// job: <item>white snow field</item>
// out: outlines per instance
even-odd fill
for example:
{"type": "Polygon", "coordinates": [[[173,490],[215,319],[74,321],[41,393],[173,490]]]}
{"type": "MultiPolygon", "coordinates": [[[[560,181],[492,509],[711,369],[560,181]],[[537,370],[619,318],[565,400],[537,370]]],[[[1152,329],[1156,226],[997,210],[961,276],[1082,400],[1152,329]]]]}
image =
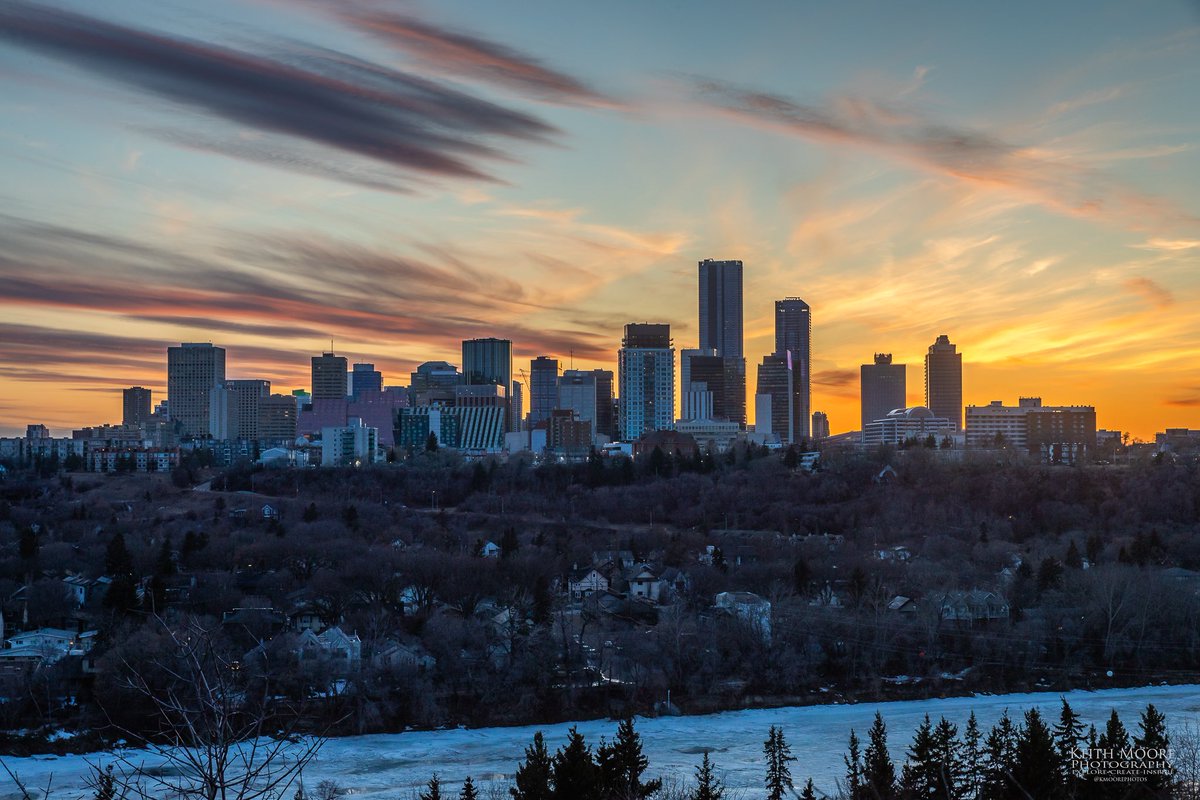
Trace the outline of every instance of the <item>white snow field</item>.
{"type": "MultiPolygon", "coordinates": [[[[1063,696],[1086,722],[1101,728],[1113,708],[1133,735],[1141,713],[1150,702],[1166,715],[1169,727],[1200,722],[1200,684],[1065,693],[1007,694],[912,701],[758,709],[689,717],[639,718],[636,722],[651,766],[647,776],[670,774],[690,780],[703,752],[707,749],[727,785],[749,800],[762,797],[762,746],[771,725],[781,726],[797,760],[791,766],[797,790],[810,775],[818,789],[832,793],[845,770],[842,759],[851,727],[863,740],[877,710],[883,714],[889,733],[889,750],[899,766],[912,734],[926,713],[935,721],[942,715],[962,728],[973,709],[984,734],[1006,708],[1017,723],[1026,709],[1037,706],[1051,724],[1056,721],[1063,696]]],[[[308,788],[325,779],[334,780],[352,795],[383,799],[408,800],[435,770],[455,797],[461,781],[470,774],[479,786],[510,779],[535,731],[542,730],[551,753],[561,745],[571,724],[411,732],[330,739],[303,775],[308,788]]],[[[65,800],[90,797],[85,785],[89,761],[105,764],[112,759],[99,752],[90,756],[7,758],[3,760],[32,789],[42,790],[52,776],[52,800],[65,800]]],[[[602,736],[613,738],[615,722],[595,720],[575,723],[593,748],[602,736]]],[[[0,800],[20,798],[10,781],[0,788],[0,800]]]]}

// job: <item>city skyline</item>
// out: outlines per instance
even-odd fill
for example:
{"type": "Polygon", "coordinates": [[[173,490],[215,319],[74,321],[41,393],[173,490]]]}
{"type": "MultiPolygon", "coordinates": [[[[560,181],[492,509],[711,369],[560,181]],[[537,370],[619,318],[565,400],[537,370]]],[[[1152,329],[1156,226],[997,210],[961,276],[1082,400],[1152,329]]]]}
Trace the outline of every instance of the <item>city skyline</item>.
{"type": "Polygon", "coordinates": [[[1058,404],[1094,403],[1102,425],[1148,440],[1157,429],[1198,423],[1200,387],[1190,368],[1197,353],[1200,234],[1200,111],[1184,102],[1200,63],[1200,19],[1190,4],[1164,4],[1153,15],[1127,5],[983,8],[762,6],[759,14],[698,2],[684,18],[666,8],[561,9],[551,3],[513,12],[461,1],[390,12],[324,6],[182,2],[175,7],[123,0],[109,4],[0,2],[0,79],[6,87],[0,155],[7,175],[0,284],[0,435],[42,421],[57,431],[121,418],[121,390],[139,384],[164,397],[163,348],[183,342],[213,342],[229,351],[228,379],[264,379],[281,392],[308,385],[309,356],[328,350],[372,364],[394,383],[424,361],[457,361],[462,339],[511,338],[516,363],[546,354],[578,369],[614,368],[623,325],[633,320],[666,320],[678,349],[698,347],[694,265],[706,257],[744,262],[744,353],[748,369],[774,350],[773,301],[798,295],[813,307],[811,410],[826,412],[835,433],[858,427],[858,367],[881,351],[908,365],[907,404],[924,404],[922,362],[932,337],[947,331],[963,353],[963,406],[1034,393],[1058,404]]]}

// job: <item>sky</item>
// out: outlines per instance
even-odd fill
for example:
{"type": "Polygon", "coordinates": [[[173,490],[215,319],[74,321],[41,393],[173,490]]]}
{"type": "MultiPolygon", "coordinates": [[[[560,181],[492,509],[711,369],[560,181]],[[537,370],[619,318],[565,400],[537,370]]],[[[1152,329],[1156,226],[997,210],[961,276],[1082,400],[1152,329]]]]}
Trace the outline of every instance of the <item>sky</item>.
{"type": "Polygon", "coordinates": [[[327,349],[376,365],[394,386],[423,360],[459,361],[462,338],[512,338],[518,367],[543,353],[577,368],[613,368],[623,326],[636,321],[670,322],[676,348],[697,346],[697,261],[742,259],[748,385],[773,342],[773,300],[798,295],[813,307],[813,409],[827,412],[833,432],[858,428],[858,367],[881,351],[908,365],[908,402],[923,404],[923,353],[942,333],[963,352],[966,404],[1040,396],[1048,404],[1095,404],[1099,426],[1146,439],[1165,427],[1200,427],[1200,3],[1192,2],[929,3],[705,2],[413,2],[373,0],[118,0],[47,3],[0,0],[0,436],[40,421],[62,436],[75,426],[121,421],[121,387],[142,384],[164,398],[166,346],[204,340],[226,347],[228,378],[268,378],[279,393],[309,385],[309,357],[327,349]]]}

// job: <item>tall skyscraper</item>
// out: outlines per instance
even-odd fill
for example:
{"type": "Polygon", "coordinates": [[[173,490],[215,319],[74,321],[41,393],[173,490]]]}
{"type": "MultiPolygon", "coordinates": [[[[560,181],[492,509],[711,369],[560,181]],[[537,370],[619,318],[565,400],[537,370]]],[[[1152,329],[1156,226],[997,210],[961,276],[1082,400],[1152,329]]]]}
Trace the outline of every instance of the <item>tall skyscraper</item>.
{"type": "Polygon", "coordinates": [[[706,259],[698,263],[699,277],[699,307],[700,351],[710,350],[727,361],[725,372],[729,377],[722,388],[723,398],[713,397],[714,417],[744,424],[746,420],[745,365],[743,342],[743,262],[736,260],[721,261],[706,259]]]}
{"type": "Polygon", "coordinates": [[[616,423],[617,413],[613,390],[614,376],[611,370],[595,369],[591,371],[595,377],[597,410],[596,414],[595,433],[614,441],[617,437],[616,423]]]}
{"type": "Polygon", "coordinates": [[[338,356],[331,352],[326,352],[319,356],[314,356],[311,360],[311,392],[313,401],[326,400],[345,400],[347,396],[347,358],[343,356],[338,356]]]}
{"type": "Polygon", "coordinates": [[[734,358],[743,358],[743,262],[739,260],[728,260],[722,261],[706,259],[699,262],[699,307],[700,349],[714,349],[717,355],[734,358]]]}
{"type": "Polygon", "coordinates": [[[693,378],[693,359],[704,357],[713,358],[718,356],[714,348],[685,348],[680,351],[680,384],[681,400],[680,419],[713,419],[713,392],[721,387],[708,385],[704,376],[693,378]]]}
{"type": "Polygon", "coordinates": [[[206,437],[209,433],[209,410],[211,390],[224,382],[225,376],[226,353],[223,348],[215,347],[210,343],[183,343],[178,346],[168,347],[167,368],[168,397],[171,419],[180,424],[180,435],[184,437],[206,437]]]}
{"type": "MultiPolygon", "coordinates": [[[[465,382],[469,385],[497,384],[505,388],[506,394],[511,390],[513,374],[512,359],[512,340],[493,338],[482,338],[462,341],[462,357],[465,382]]],[[[519,420],[514,420],[510,405],[506,430],[519,430],[519,420]]]]}
{"type": "Polygon", "coordinates": [[[549,419],[550,411],[561,406],[556,405],[558,398],[557,386],[559,369],[559,360],[544,356],[540,356],[530,362],[529,381],[529,423],[531,428],[549,419]]]}
{"type": "Polygon", "coordinates": [[[784,444],[797,441],[798,419],[795,412],[794,391],[794,376],[788,368],[786,355],[764,355],[762,363],[758,366],[756,392],[756,414],[769,406],[770,414],[769,425],[756,419],[756,431],[774,433],[784,444]],[[760,403],[759,398],[770,397],[770,402],[764,405],[760,403]]]}
{"type": "Polygon", "coordinates": [[[775,301],[775,355],[785,357],[791,352],[792,413],[794,432],[793,441],[810,436],[811,386],[811,308],[803,299],[793,297],[775,301]]]}
{"type": "Polygon", "coordinates": [[[257,379],[226,380],[225,385],[233,394],[236,424],[232,425],[229,438],[235,438],[250,441],[257,441],[260,437],[259,427],[261,414],[261,401],[270,395],[270,381],[257,379]]]}
{"type": "Polygon", "coordinates": [[[355,400],[365,391],[381,392],[383,388],[383,381],[381,372],[375,369],[374,364],[370,363],[355,363],[350,374],[350,393],[355,400]]]}
{"type": "Polygon", "coordinates": [[[597,399],[597,376],[595,371],[573,370],[565,370],[558,380],[555,409],[570,410],[578,420],[591,423],[594,434],[598,425],[596,425],[599,409],[597,399]]]}
{"type": "Polygon", "coordinates": [[[258,439],[268,444],[292,443],[296,439],[298,412],[295,398],[290,395],[271,394],[259,400],[259,422],[258,439]]]}
{"type": "Polygon", "coordinates": [[[892,354],[876,353],[873,364],[861,366],[860,375],[861,422],[864,432],[871,421],[885,418],[890,411],[906,407],[906,364],[892,364],[892,354]]]}
{"type": "Polygon", "coordinates": [[[925,405],[938,417],[949,419],[953,424],[957,432],[962,430],[963,399],[962,392],[962,355],[956,351],[956,346],[950,342],[948,336],[943,334],[938,336],[934,344],[930,346],[925,358],[925,405]]]}
{"type": "Polygon", "coordinates": [[[149,421],[151,416],[152,400],[152,390],[139,386],[123,389],[123,414],[122,421],[125,426],[137,426],[149,421]]]}
{"type": "Polygon", "coordinates": [[[511,382],[511,391],[508,397],[508,405],[509,429],[513,431],[518,431],[522,430],[522,423],[524,416],[524,386],[518,381],[511,382]]]}
{"type": "Polygon", "coordinates": [[[651,431],[672,429],[674,422],[675,396],[674,348],[671,341],[669,323],[626,324],[622,346],[618,352],[619,414],[619,432],[621,440],[632,441],[651,431]]]}
{"type": "Polygon", "coordinates": [[[819,410],[812,413],[812,438],[819,441],[830,437],[830,429],[827,415],[819,410]]]}

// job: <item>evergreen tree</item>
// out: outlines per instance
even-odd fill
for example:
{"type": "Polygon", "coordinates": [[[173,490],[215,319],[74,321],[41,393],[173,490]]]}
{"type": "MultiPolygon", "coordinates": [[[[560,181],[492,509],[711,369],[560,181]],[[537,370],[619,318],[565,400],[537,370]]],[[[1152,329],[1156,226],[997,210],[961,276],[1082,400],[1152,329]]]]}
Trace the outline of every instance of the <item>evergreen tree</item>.
{"type": "Polygon", "coordinates": [[[600,800],[599,777],[592,753],[586,744],[583,736],[573,726],[569,732],[567,745],[556,752],[552,760],[553,800],[600,800]]]}
{"type": "Polygon", "coordinates": [[[862,787],[862,763],[859,740],[855,732],[851,729],[848,747],[848,752],[843,758],[846,768],[846,789],[849,800],[860,800],[862,787]]]}
{"type": "MultiPolygon", "coordinates": [[[[1155,708],[1153,704],[1149,704],[1139,723],[1141,734],[1133,738],[1134,748],[1144,748],[1148,750],[1166,752],[1170,744],[1167,732],[1165,716],[1155,708]]],[[[1174,771],[1167,758],[1157,758],[1155,754],[1148,754],[1145,763],[1145,770],[1152,771],[1164,767],[1172,774],[1165,775],[1147,775],[1142,786],[1144,795],[1151,797],[1170,797],[1170,788],[1174,781],[1174,771]]]]}
{"type": "Polygon", "coordinates": [[[435,772],[428,783],[426,791],[419,793],[419,800],[442,800],[440,788],[440,780],[435,772]]]}
{"type": "Polygon", "coordinates": [[[519,540],[515,529],[510,526],[503,532],[500,543],[502,559],[508,559],[515,555],[519,549],[519,540]]]}
{"type": "Polygon", "coordinates": [[[814,786],[811,776],[806,782],[803,790],[800,796],[801,800],[817,800],[814,786]]]}
{"type": "Polygon", "coordinates": [[[1079,789],[1078,779],[1070,767],[1075,751],[1085,747],[1085,730],[1079,714],[1075,713],[1066,700],[1062,697],[1061,704],[1060,719],[1053,729],[1054,738],[1059,761],[1059,772],[1067,797],[1077,797],[1079,789]]]}
{"type": "Polygon", "coordinates": [[[174,575],[176,571],[176,567],[172,551],[172,543],[169,536],[163,540],[155,565],[155,574],[166,577],[174,575]]]}
{"type": "Polygon", "coordinates": [[[785,740],[782,729],[771,725],[768,738],[764,744],[764,753],[767,764],[765,783],[768,794],[768,800],[782,800],[785,791],[790,791],[794,789],[790,771],[789,762],[796,760],[791,754],[790,747],[785,740]]]}
{"type": "Polygon", "coordinates": [[[1098,747],[1102,749],[1126,749],[1129,745],[1129,739],[1128,734],[1115,709],[1113,709],[1104,731],[1098,739],[1098,747]]]}
{"type": "Polygon", "coordinates": [[[40,547],[37,535],[31,526],[23,526],[20,531],[18,548],[20,559],[28,564],[36,560],[40,547]]]}
{"type": "Polygon", "coordinates": [[[632,719],[628,718],[619,723],[615,741],[610,745],[602,743],[597,753],[596,761],[600,775],[603,796],[612,800],[643,800],[658,792],[661,787],[661,780],[653,780],[643,784],[641,778],[648,766],[648,760],[643,753],[640,737],[634,728],[632,719]]]}
{"type": "Polygon", "coordinates": [[[984,800],[1006,800],[1013,794],[1011,777],[1016,757],[1018,732],[1006,709],[1001,718],[990,731],[985,742],[985,755],[980,788],[980,797],[984,800]]]}
{"type": "Polygon", "coordinates": [[[1021,796],[1040,798],[1052,798],[1061,795],[1063,786],[1060,776],[1059,760],[1053,736],[1037,709],[1033,708],[1026,712],[1023,725],[1017,743],[1012,772],[1012,780],[1021,796]]]}
{"type": "Polygon", "coordinates": [[[132,574],[133,570],[132,558],[126,546],[124,535],[118,531],[109,542],[106,548],[105,563],[106,574],[113,577],[123,574],[132,574]]]}
{"type": "Polygon", "coordinates": [[[963,797],[965,791],[966,773],[962,750],[963,746],[958,737],[957,727],[942,717],[933,732],[933,752],[934,762],[937,766],[937,792],[934,796],[948,800],[963,797]]]}
{"type": "Polygon", "coordinates": [[[897,784],[894,765],[887,748],[887,731],[881,714],[876,712],[874,722],[869,732],[868,744],[864,754],[863,781],[863,789],[867,797],[877,800],[893,800],[897,795],[897,784]]]}
{"type": "Polygon", "coordinates": [[[479,795],[477,790],[475,787],[471,776],[467,776],[460,792],[459,800],[479,800],[479,795]]]}
{"type": "Polygon", "coordinates": [[[697,786],[688,796],[688,800],[723,800],[725,790],[720,780],[715,776],[713,766],[710,760],[708,752],[705,751],[701,765],[695,769],[697,786]]]}
{"type": "Polygon", "coordinates": [[[1082,568],[1082,557],[1074,540],[1071,540],[1065,555],[1064,562],[1065,566],[1072,569],[1078,569],[1082,568]]]}
{"type": "Polygon", "coordinates": [[[796,560],[793,567],[793,582],[795,591],[802,596],[808,595],[812,578],[811,569],[805,560],[801,557],[796,560]]]}
{"type": "Polygon", "coordinates": [[[551,790],[552,762],[545,745],[543,734],[539,731],[534,734],[533,743],[525,749],[525,761],[518,767],[514,777],[515,787],[510,787],[509,793],[516,800],[550,800],[553,795],[551,790]]]}
{"type": "Polygon", "coordinates": [[[936,796],[937,770],[933,757],[933,742],[932,725],[927,713],[915,733],[913,741],[909,749],[907,762],[902,769],[902,791],[906,797],[921,798],[932,798],[936,796]]]}
{"type": "Polygon", "coordinates": [[[983,751],[981,746],[982,736],[974,711],[971,711],[964,731],[962,753],[962,759],[964,771],[964,797],[968,800],[974,800],[978,797],[981,780],[981,773],[983,765],[983,751]]]}

